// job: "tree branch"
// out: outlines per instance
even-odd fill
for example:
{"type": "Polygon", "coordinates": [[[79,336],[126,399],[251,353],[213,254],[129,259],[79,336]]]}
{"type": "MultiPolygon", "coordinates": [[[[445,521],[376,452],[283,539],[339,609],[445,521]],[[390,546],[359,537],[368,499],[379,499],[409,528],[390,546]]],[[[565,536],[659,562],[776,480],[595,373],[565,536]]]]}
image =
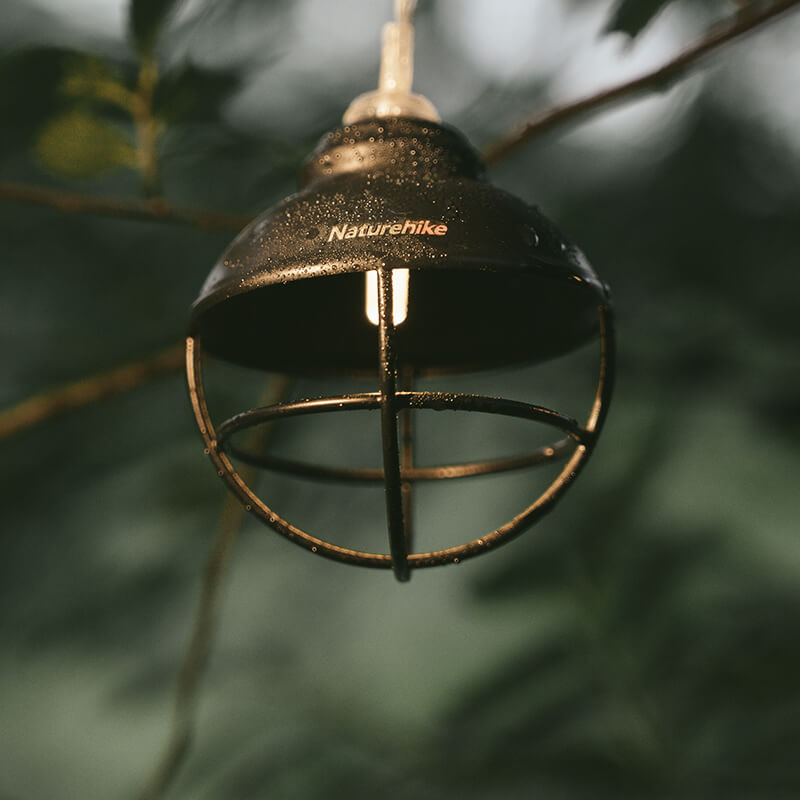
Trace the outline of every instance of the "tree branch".
{"type": "Polygon", "coordinates": [[[0,441],[25,429],[46,421],[66,411],[84,406],[139,386],[154,378],[180,371],[183,364],[185,347],[181,344],[166,349],[148,358],[128,363],[105,372],[77,380],[33,396],[13,407],[0,411],[0,441]]]}
{"type": "Polygon", "coordinates": [[[484,158],[487,164],[492,164],[506,157],[535,136],[540,135],[559,125],[645,92],[654,91],[679,78],[705,56],[782,14],[798,4],[800,0],[776,0],[763,8],[748,6],[747,14],[741,12],[715,26],[703,37],[661,66],[639,77],[578,100],[570,102],[537,112],[518,123],[511,132],[493,142],[484,151],[484,158]]]}
{"type": "Polygon", "coordinates": [[[224,502],[215,537],[205,565],[200,596],[195,614],[191,636],[179,671],[175,689],[172,725],[168,738],[157,764],[144,789],[138,796],[140,800],[155,800],[161,797],[174,779],[190,748],[196,710],[199,683],[207,661],[218,608],[224,574],[243,520],[244,508],[232,493],[228,493],[224,502]]]}
{"type": "Polygon", "coordinates": [[[224,230],[237,232],[251,220],[252,216],[194,209],[178,208],[170,205],[160,197],[147,201],[115,197],[100,197],[17,183],[0,181],[0,199],[51,208],[66,213],[75,213],[156,222],[179,223],[206,230],[224,230]]]}
{"type": "MultiPolygon", "coordinates": [[[[221,596],[222,580],[244,518],[245,509],[240,501],[228,491],[219,521],[217,533],[206,563],[200,596],[194,618],[192,633],[179,670],[175,688],[172,725],[167,741],[154,771],[138,800],[155,800],[162,797],[175,778],[190,748],[194,728],[200,681],[208,660],[221,596]]],[[[290,385],[285,376],[275,376],[268,383],[259,405],[270,405],[283,401],[290,385]]],[[[251,435],[249,446],[263,450],[269,439],[274,423],[268,423],[255,429],[251,435]]],[[[254,472],[255,468],[243,468],[239,471],[246,482],[254,472]]]]}
{"type": "Polygon", "coordinates": [[[136,134],[138,167],[142,177],[142,186],[145,196],[152,199],[161,197],[161,188],[160,167],[158,159],[158,142],[160,133],[158,122],[153,112],[153,100],[158,80],[158,62],[150,51],[141,57],[138,81],[131,109],[136,134]]]}

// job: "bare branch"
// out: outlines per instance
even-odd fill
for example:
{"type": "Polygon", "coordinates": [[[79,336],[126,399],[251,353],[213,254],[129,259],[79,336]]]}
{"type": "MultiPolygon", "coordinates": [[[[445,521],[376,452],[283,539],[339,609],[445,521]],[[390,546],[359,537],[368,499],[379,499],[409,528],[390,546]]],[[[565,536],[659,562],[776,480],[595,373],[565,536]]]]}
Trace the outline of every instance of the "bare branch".
{"type": "Polygon", "coordinates": [[[161,188],[160,167],[158,159],[158,142],[160,134],[158,122],[153,112],[153,101],[158,79],[158,64],[152,52],[141,56],[137,87],[131,109],[136,134],[138,167],[142,177],[142,187],[147,198],[157,198],[161,196],[161,188]]]}
{"type": "Polygon", "coordinates": [[[145,202],[134,199],[114,197],[103,197],[81,194],[17,183],[0,181],[0,199],[51,208],[66,213],[76,213],[155,222],[179,223],[206,230],[224,230],[237,232],[252,220],[251,216],[225,213],[205,210],[178,208],[170,205],[160,197],[145,202]]]}
{"type": "MultiPolygon", "coordinates": [[[[172,726],[160,759],[144,790],[139,796],[140,800],[156,800],[162,796],[174,779],[189,750],[194,727],[200,680],[208,660],[221,596],[222,580],[244,518],[244,507],[232,493],[228,493],[219,521],[218,530],[206,563],[200,597],[194,619],[193,630],[178,675],[175,690],[172,726]]],[[[286,376],[275,376],[268,384],[261,401],[261,405],[270,405],[281,401],[286,395],[289,385],[286,376]]],[[[250,447],[265,448],[273,426],[269,423],[256,429],[251,436],[250,447]]],[[[240,470],[246,482],[254,471],[251,467],[240,470]]]]}
{"type": "Polygon", "coordinates": [[[177,774],[179,768],[189,751],[194,724],[200,678],[206,664],[217,614],[223,577],[243,520],[244,509],[232,493],[228,493],[220,517],[215,538],[205,566],[200,596],[195,614],[192,632],[179,672],[175,690],[172,727],[156,767],[145,788],[138,797],[142,800],[155,800],[161,796],[177,774]]]}
{"type": "Polygon", "coordinates": [[[177,372],[182,368],[184,356],[183,344],[168,348],[149,358],[128,363],[107,371],[60,386],[33,396],[13,407],[0,411],[0,441],[23,430],[46,421],[66,411],[88,405],[113,395],[132,389],[160,376],[177,372]]]}
{"type": "Polygon", "coordinates": [[[707,55],[798,5],[800,0],[776,0],[762,8],[748,7],[748,13],[739,13],[714,27],[704,36],[665,64],[639,77],[578,100],[537,112],[518,123],[512,131],[489,145],[484,152],[485,163],[492,164],[506,157],[529,140],[557,126],[645,92],[654,91],[681,77],[707,55]]]}

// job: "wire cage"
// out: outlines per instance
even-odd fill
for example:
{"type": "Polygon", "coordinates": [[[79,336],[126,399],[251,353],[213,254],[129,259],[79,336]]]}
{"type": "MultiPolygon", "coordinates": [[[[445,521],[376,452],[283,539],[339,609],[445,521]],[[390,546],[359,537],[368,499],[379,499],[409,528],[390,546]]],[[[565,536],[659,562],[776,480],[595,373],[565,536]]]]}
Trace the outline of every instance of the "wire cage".
{"type": "Polygon", "coordinates": [[[611,396],[614,356],[613,319],[607,286],[599,280],[583,255],[535,208],[487,183],[479,156],[457,131],[430,121],[400,118],[367,120],[329,133],[304,166],[300,192],[259,216],[233,242],[212,271],[193,308],[186,353],[190,397],[207,452],[220,475],[248,510],[282,535],[320,555],[358,565],[392,569],[399,580],[407,580],[412,569],[459,562],[512,539],[549,511],[572,483],[594,448],[611,396]],[[560,460],[566,462],[554,481],[527,508],[505,524],[465,544],[427,552],[415,552],[411,526],[413,487],[416,482],[458,479],[527,468],[560,460]],[[235,462],[306,478],[385,486],[389,552],[368,552],[340,546],[305,531],[275,513],[246,483],[235,462]],[[600,338],[600,367],[593,406],[584,424],[549,408],[501,397],[414,390],[414,378],[541,362],[569,352],[593,337],[600,338]],[[359,410],[379,411],[383,467],[378,469],[327,466],[253,451],[240,444],[238,434],[257,425],[292,417],[359,410]],[[508,416],[551,426],[561,437],[527,454],[492,460],[433,466],[416,465],[414,458],[413,412],[423,409],[466,411],[508,416]],[[214,425],[206,403],[201,370],[203,353],[243,366],[296,375],[360,375],[374,378],[376,391],[301,399],[248,410],[214,425]]]}

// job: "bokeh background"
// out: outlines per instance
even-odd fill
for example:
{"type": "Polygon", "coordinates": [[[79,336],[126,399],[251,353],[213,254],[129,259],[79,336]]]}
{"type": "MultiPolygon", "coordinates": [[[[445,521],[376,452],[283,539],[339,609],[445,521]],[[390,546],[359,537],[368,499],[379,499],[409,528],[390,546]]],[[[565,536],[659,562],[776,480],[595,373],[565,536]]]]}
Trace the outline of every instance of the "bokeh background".
{"type": "MultiPolygon", "coordinates": [[[[655,94],[539,137],[491,169],[496,184],[540,206],[581,247],[613,290],[619,319],[619,379],[610,417],[594,458],[558,510],[514,544],[459,566],[420,571],[404,586],[382,571],[359,570],[317,559],[247,519],[231,558],[191,751],[169,796],[177,798],[632,798],[793,798],[800,795],[800,624],[798,303],[800,299],[800,13],[793,13],[718,54],[693,76],[655,94]]],[[[167,738],[175,677],[190,632],[205,560],[218,529],[225,492],[204,455],[178,372],[0,441],[0,797],[9,800],[134,797],[151,773],[167,738]]],[[[376,85],[380,25],[392,14],[390,1],[186,0],[157,31],[160,184],[169,203],[251,215],[291,193],[301,160],[356,95],[376,85]]],[[[181,339],[190,303],[231,232],[81,215],[1,202],[0,406],[157,351],[181,339]]],[[[417,87],[480,148],[533,109],[579,96],[656,65],[736,8],[732,2],[622,3],[592,0],[429,0],[417,12],[417,87]]],[[[125,0],[4,0],[0,18],[0,179],[106,196],[141,197],[130,116],[94,94],[99,82],[133,85],[160,4],[140,2],[134,38],[125,0]]],[[[476,537],[525,506],[538,479],[524,474],[421,493],[418,534],[453,543],[476,537]]],[[[341,499],[336,488],[267,476],[260,485],[267,500],[311,530],[381,549],[384,535],[380,493],[341,499]]],[[[288,453],[370,460],[377,436],[368,422],[340,429],[327,422],[311,429],[295,423],[273,433],[274,446],[288,453]]],[[[564,404],[595,356],[589,351],[572,365],[491,377],[515,397],[564,404]]],[[[505,421],[457,420],[453,458],[514,453],[529,434],[505,421]]],[[[212,397],[219,407],[245,408],[244,391],[223,376],[212,397]]],[[[447,438],[435,421],[420,423],[421,449],[437,457],[447,438]]]]}

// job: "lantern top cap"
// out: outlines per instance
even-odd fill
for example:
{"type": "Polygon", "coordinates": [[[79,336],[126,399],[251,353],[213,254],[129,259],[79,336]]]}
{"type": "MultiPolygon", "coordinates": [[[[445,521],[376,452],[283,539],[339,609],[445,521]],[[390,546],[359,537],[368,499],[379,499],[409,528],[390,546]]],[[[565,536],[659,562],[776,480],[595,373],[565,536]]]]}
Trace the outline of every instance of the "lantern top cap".
{"type": "Polygon", "coordinates": [[[369,119],[405,117],[435,122],[441,121],[435,106],[425,97],[412,92],[413,77],[414,31],[412,22],[417,0],[397,0],[395,7],[396,20],[384,25],[382,33],[382,54],[378,89],[361,95],[354,99],[343,116],[343,124],[348,125],[369,119]]]}

